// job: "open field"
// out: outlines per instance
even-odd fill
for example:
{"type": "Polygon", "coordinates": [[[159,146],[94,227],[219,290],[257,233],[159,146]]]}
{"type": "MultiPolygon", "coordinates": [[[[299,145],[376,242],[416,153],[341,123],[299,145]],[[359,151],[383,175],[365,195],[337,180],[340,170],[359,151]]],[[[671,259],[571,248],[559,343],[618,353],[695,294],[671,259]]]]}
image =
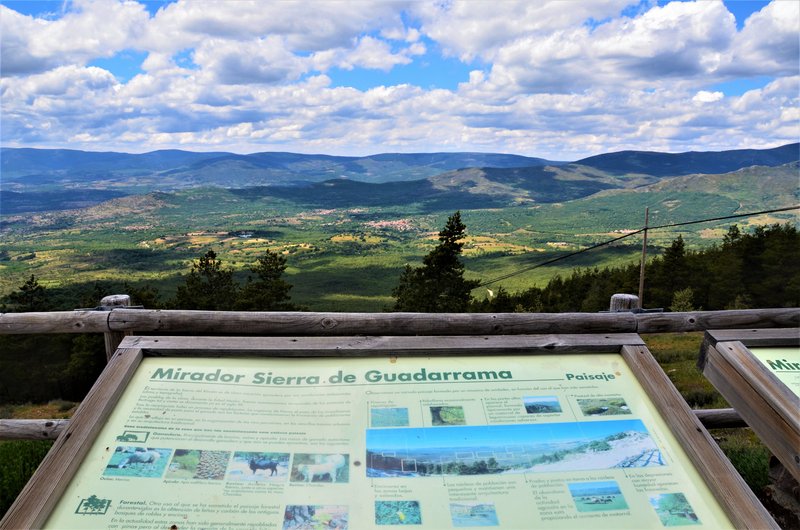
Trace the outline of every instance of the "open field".
{"type": "MultiPolygon", "coordinates": [[[[151,284],[159,288],[164,298],[171,297],[183,274],[189,272],[192,261],[211,249],[244,280],[252,263],[267,249],[285,255],[289,264],[285,277],[293,286],[292,301],[313,310],[344,311],[381,311],[392,305],[391,292],[405,264],[418,265],[423,257],[436,243],[436,236],[449,214],[460,206],[443,204],[434,212],[427,203],[381,206],[354,205],[344,208],[311,208],[283,199],[218,188],[200,189],[126,197],[83,209],[0,216],[0,238],[4,246],[0,261],[0,293],[10,293],[33,274],[47,288],[125,281],[135,285],[151,284]]],[[[726,197],[701,193],[628,193],[602,194],[576,201],[497,208],[461,209],[468,233],[463,252],[467,278],[489,280],[627,233],[643,225],[643,200],[651,207],[650,225],[735,214],[740,204],[726,197]]],[[[641,242],[637,236],[570,259],[508,278],[491,286],[513,292],[544,285],[555,274],[567,275],[574,267],[601,267],[638,262],[641,242]]],[[[718,222],[650,232],[651,257],[680,233],[690,249],[704,247],[716,241],[731,223],[718,222]]],[[[484,288],[473,293],[478,299],[488,295],[484,288]]],[[[775,216],[774,221],[792,219],[790,214],[775,216]]]]}

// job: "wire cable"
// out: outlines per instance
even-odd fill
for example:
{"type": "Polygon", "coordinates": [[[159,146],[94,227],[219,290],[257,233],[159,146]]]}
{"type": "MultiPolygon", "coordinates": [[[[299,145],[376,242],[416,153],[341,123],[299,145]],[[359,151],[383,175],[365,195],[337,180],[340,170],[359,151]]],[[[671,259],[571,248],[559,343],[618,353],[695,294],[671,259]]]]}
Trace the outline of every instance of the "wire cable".
{"type": "Polygon", "coordinates": [[[623,239],[636,235],[645,231],[676,227],[715,221],[754,216],[770,213],[774,213],[800,209],[800,205],[795,206],[733,215],[661,225],[651,226],[634,231],[619,237],[596,244],[581,250],[562,255],[543,262],[528,266],[486,281],[482,281],[475,289],[480,288],[547,265],[602,247],[623,239]]]}

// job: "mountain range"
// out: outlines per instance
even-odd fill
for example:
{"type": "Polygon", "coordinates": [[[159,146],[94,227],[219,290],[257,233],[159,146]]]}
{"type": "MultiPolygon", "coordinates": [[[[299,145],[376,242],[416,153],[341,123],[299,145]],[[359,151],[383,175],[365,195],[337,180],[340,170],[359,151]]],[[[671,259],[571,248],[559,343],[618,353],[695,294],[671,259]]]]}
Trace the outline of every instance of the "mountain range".
{"type": "Polygon", "coordinates": [[[399,205],[410,202],[426,202],[433,208],[460,204],[462,208],[501,207],[520,204],[564,202],[616,190],[646,191],[679,188],[725,194],[727,187],[739,194],[745,187],[767,188],[780,206],[797,202],[799,143],[769,149],[674,153],[627,151],[604,154],[569,162],[497,153],[390,153],[356,157],[270,152],[243,155],[230,153],[165,150],[139,154],[22,148],[0,149],[1,162],[0,214],[82,208],[118,197],[212,186],[227,188],[244,198],[274,197],[317,207],[374,206],[399,205]]]}

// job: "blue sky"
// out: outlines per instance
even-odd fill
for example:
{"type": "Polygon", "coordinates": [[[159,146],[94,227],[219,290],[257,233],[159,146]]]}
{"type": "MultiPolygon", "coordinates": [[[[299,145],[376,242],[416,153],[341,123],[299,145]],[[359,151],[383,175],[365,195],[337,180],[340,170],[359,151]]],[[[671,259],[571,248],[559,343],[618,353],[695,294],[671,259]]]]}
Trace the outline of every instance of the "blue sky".
{"type": "Polygon", "coordinates": [[[385,152],[470,151],[503,152],[563,160],[623,149],[678,151],[773,147],[798,140],[800,121],[798,109],[800,8],[793,0],[753,1],[507,1],[275,2],[81,0],[68,2],[0,0],[2,39],[0,142],[4,146],[52,147],[139,152],[167,148],[244,152],[273,150],[358,155],[385,152]]]}
{"type": "Polygon", "coordinates": [[[373,451],[396,451],[460,447],[469,448],[492,447],[503,445],[555,444],[577,442],[586,442],[603,438],[610,435],[628,431],[648,433],[641,420],[613,420],[603,421],[513,425],[471,426],[436,427],[424,428],[368,429],[366,439],[367,449],[373,451]]]}

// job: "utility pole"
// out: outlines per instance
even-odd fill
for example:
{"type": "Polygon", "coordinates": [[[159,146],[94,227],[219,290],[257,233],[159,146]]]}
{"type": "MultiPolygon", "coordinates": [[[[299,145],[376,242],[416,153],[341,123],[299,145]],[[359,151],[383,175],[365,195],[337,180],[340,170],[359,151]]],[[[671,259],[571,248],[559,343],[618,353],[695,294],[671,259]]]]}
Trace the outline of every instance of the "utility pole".
{"type": "Polygon", "coordinates": [[[643,300],[645,272],[646,250],[648,233],[649,213],[649,207],[646,207],[645,212],[645,221],[644,226],[642,252],[640,269],[639,288],[638,297],[639,295],[639,305],[642,310],[644,307],[643,300]]]}

